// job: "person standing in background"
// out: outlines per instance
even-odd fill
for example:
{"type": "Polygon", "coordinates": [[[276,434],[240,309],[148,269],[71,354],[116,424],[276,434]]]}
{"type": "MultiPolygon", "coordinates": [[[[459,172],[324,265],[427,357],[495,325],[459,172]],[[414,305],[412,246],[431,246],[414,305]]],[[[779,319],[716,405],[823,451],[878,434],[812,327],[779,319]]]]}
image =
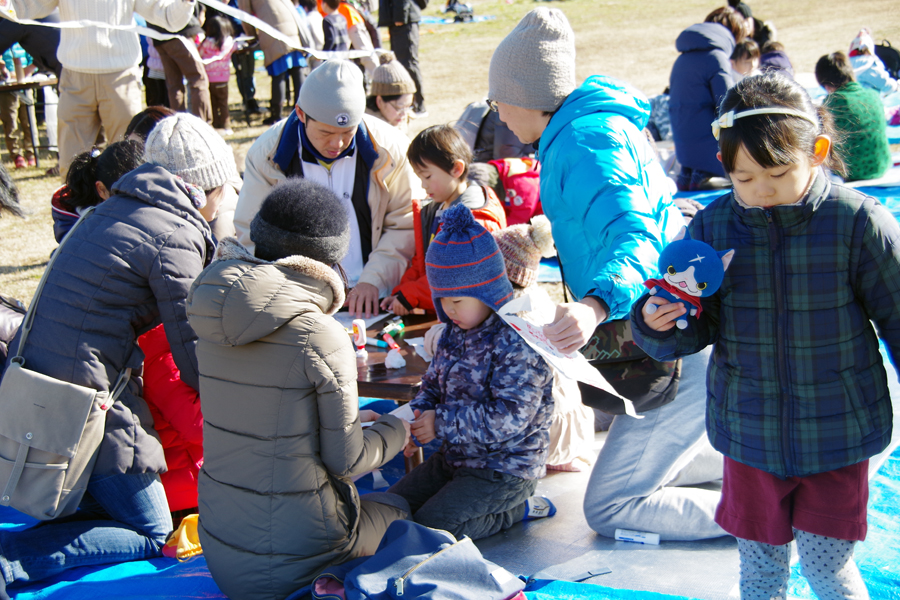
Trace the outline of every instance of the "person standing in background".
{"type": "MultiPolygon", "coordinates": [[[[141,55],[138,35],[133,32],[98,27],[86,29],[61,29],[57,58],[64,68],[60,77],[59,124],[59,144],[60,174],[64,178],[73,156],[94,146],[102,125],[109,140],[120,140],[131,118],[142,109],[141,70],[139,66],[141,55]]],[[[193,13],[196,0],[158,0],[151,3],[140,0],[10,0],[18,18],[33,19],[45,17],[59,7],[60,21],[89,21],[114,25],[131,25],[136,11],[149,22],[170,30],[179,30],[187,24],[193,13]]]]}
{"type": "Polygon", "coordinates": [[[422,76],[418,59],[419,31],[419,22],[421,18],[421,9],[427,8],[428,0],[380,0],[379,17],[378,26],[383,27],[388,27],[392,51],[408,71],[416,85],[412,116],[417,117],[427,116],[422,85],[422,76]]]}

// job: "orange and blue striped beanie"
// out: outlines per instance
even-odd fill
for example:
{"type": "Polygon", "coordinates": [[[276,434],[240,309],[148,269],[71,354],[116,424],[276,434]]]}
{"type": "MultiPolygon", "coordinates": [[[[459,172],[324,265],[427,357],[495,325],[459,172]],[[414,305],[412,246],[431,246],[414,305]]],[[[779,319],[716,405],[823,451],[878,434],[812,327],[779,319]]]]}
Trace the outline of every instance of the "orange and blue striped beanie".
{"type": "Polygon", "coordinates": [[[483,226],[476,222],[470,210],[460,203],[444,212],[440,230],[429,246],[425,258],[427,278],[432,291],[436,311],[441,321],[449,322],[438,299],[444,297],[474,297],[495,311],[513,298],[513,290],[506,274],[503,257],[494,238],[483,226]]]}

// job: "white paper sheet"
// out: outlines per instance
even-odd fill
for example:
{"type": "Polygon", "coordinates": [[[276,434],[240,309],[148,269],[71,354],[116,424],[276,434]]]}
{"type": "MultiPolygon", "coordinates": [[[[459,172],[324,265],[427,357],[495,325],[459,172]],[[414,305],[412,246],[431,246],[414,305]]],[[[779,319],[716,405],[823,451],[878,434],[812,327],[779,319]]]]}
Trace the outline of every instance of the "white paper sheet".
{"type": "Polygon", "coordinates": [[[585,357],[578,352],[567,355],[560,353],[552,344],[543,333],[543,324],[535,324],[521,317],[516,313],[532,311],[531,299],[525,295],[509,302],[498,310],[499,316],[518,332],[522,338],[562,375],[585,383],[603,390],[622,400],[625,406],[626,414],[635,418],[644,418],[637,414],[631,401],[617,393],[609,383],[596,369],[591,366],[585,357]]]}

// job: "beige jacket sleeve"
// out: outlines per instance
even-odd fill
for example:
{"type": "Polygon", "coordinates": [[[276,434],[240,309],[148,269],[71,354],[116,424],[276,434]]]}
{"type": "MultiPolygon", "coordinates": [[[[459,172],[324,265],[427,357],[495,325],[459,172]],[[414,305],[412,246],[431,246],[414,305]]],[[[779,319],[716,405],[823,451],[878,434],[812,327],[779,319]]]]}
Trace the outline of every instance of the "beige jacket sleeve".
{"type": "Polygon", "coordinates": [[[406,156],[409,140],[397,131],[382,132],[390,126],[373,118],[365,118],[372,136],[383,152],[388,152],[393,168],[386,166],[381,169],[388,173],[383,177],[376,169],[375,180],[371,182],[370,197],[376,184],[379,197],[378,210],[373,210],[373,240],[377,240],[359,279],[359,283],[368,283],[378,288],[380,297],[388,296],[399,282],[413,254],[415,246],[412,215],[412,197],[424,199],[425,193],[406,156]]]}
{"type": "Polygon", "coordinates": [[[191,0],[134,0],[134,11],[145,18],[148,22],[165,28],[170,31],[178,31],[188,24],[195,8],[195,2],[191,0]]]}
{"type": "Polygon", "coordinates": [[[255,246],[250,239],[250,224],[260,208],[263,201],[275,184],[285,179],[284,175],[270,162],[269,157],[274,151],[282,131],[283,125],[271,128],[262,134],[250,148],[245,158],[245,168],[243,180],[234,214],[234,222],[235,234],[241,244],[253,254],[255,246]]]}
{"type": "Polygon", "coordinates": [[[356,359],[347,335],[342,326],[331,317],[323,317],[320,327],[309,335],[306,375],[316,390],[318,411],[320,456],[328,471],[340,477],[350,477],[370,471],[381,466],[396,455],[402,449],[405,438],[405,430],[400,420],[392,415],[386,415],[364,431],[360,426],[356,380],[356,359]]]}

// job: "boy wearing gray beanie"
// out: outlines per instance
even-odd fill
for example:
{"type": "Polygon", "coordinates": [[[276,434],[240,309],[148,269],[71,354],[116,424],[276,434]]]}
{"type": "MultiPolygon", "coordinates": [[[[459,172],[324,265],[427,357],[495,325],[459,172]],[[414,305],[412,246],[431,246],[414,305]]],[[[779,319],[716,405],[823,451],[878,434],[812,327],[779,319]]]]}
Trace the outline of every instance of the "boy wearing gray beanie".
{"type": "Polygon", "coordinates": [[[362,73],[354,63],[342,60],[329,60],[312,71],[300,89],[297,105],[288,118],[276,124],[256,140],[247,154],[243,185],[235,213],[234,223],[239,241],[252,252],[255,243],[251,235],[251,225],[263,200],[277,183],[290,178],[304,178],[324,185],[339,198],[350,220],[350,241],[347,253],[340,261],[352,288],[346,301],[351,314],[370,316],[378,311],[378,299],[387,296],[399,282],[413,253],[412,198],[423,199],[425,195],[406,157],[409,140],[387,123],[365,114],[366,102],[362,73]]]}
{"type": "MultiPolygon", "coordinates": [[[[669,182],[642,131],[649,119],[650,105],[645,96],[625,82],[603,76],[593,76],[576,85],[574,34],[562,10],[541,7],[529,12],[495,50],[489,69],[489,104],[523,143],[535,142],[541,164],[541,203],[552,227],[567,285],[577,300],[558,306],[555,320],[543,329],[549,340],[563,353],[575,352],[587,344],[594,356],[609,356],[620,349],[603,346],[603,341],[619,339],[615,332],[624,330],[629,309],[644,291],[643,282],[655,273],[660,251],[678,233],[684,222],[672,201],[669,182]]],[[[705,364],[708,354],[683,358],[680,385],[674,401],[648,384],[642,409],[647,418],[638,420],[622,415],[621,401],[582,385],[584,403],[618,415],[599,456],[586,493],[584,508],[588,524],[600,534],[613,538],[616,528],[656,532],[668,540],[701,539],[725,535],[713,518],[720,494],[690,487],[664,488],[672,479],[675,464],[685,465],[709,445],[705,431],[705,364]]],[[[709,461],[708,481],[722,476],[722,459],[709,461]]]]}

